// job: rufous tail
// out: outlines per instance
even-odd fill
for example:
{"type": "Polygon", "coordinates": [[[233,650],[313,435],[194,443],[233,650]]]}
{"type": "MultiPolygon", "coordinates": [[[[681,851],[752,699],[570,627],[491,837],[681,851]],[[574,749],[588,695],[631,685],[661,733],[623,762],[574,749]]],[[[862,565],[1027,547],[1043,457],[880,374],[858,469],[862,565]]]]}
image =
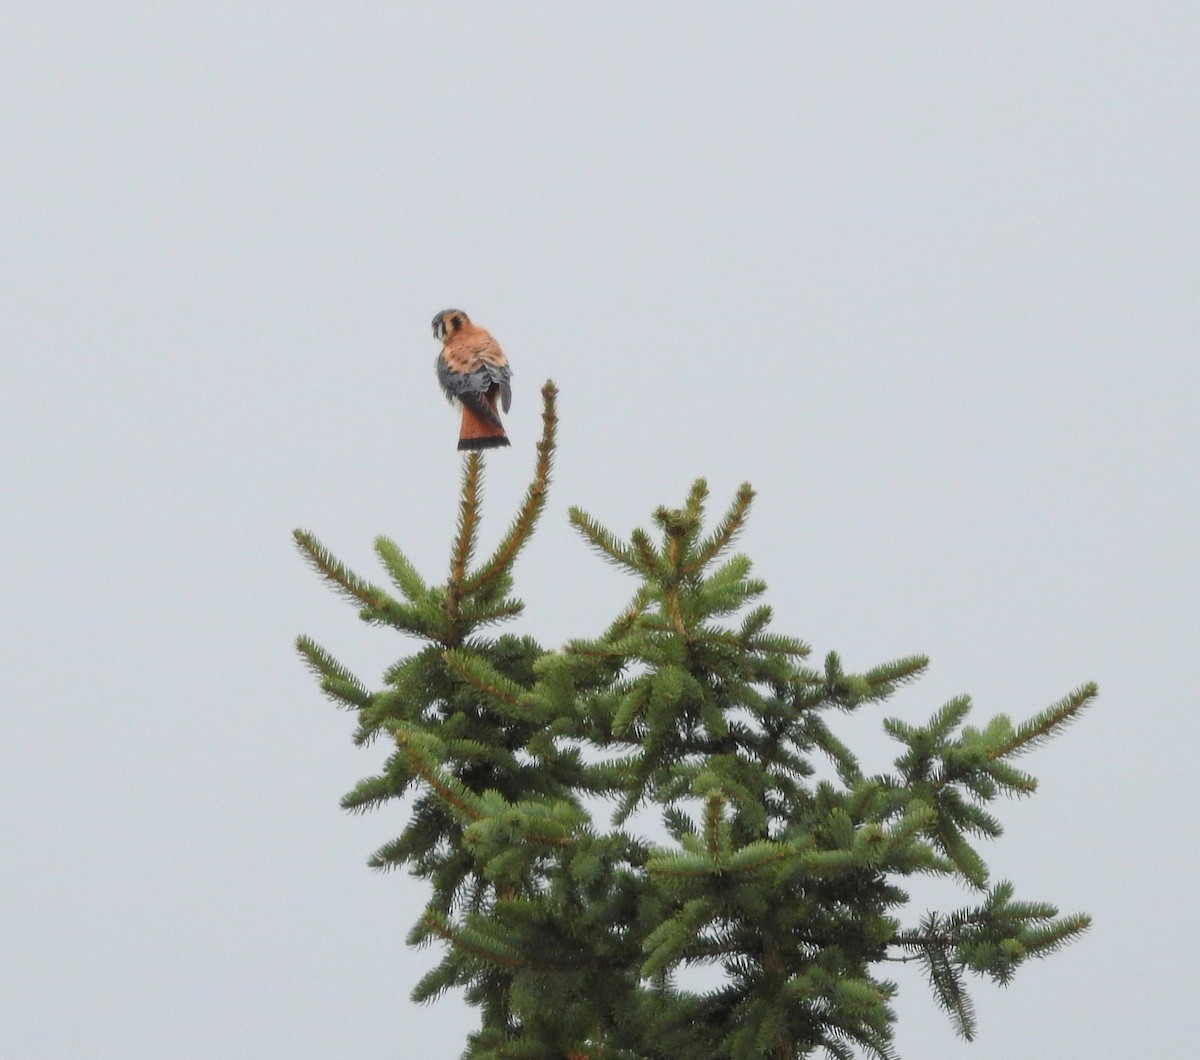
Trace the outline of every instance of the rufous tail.
{"type": "Polygon", "coordinates": [[[496,402],[496,393],[491,393],[486,396],[493,413],[495,423],[489,423],[465,404],[462,407],[462,416],[458,446],[458,450],[476,450],[507,446],[510,442],[495,410],[496,402]]]}

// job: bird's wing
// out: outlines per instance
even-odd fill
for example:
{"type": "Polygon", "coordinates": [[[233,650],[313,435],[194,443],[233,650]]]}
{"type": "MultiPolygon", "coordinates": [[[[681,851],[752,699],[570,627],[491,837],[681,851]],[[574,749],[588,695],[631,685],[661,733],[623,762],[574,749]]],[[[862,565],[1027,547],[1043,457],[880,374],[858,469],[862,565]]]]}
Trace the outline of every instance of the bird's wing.
{"type": "Polygon", "coordinates": [[[459,334],[446,343],[437,360],[437,375],[448,399],[461,401],[489,423],[500,424],[493,409],[486,396],[495,388],[502,408],[507,414],[511,404],[511,370],[505,356],[493,338],[481,329],[472,329],[474,334],[459,334]]]}
{"type": "Polygon", "coordinates": [[[499,367],[482,361],[472,370],[456,370],[443,353],[437,360],[437,377],[449,401],[458,400],[483,420],[493,426],[500,426],[500,420],[486,397],[493,388],[498,388],[503,409],[507,412],[511,402],[511,391],[509,381],[511,373],[507,366],[499,367]]]}
{"type": "Polygon", "coordinates": [[[500,403],[505,413],[509,412],[511,401],[511,369],[506,362],[502,364],[490,364],[485,362],[483,367],[489,374],[492,385],[498,389],[500,403]]]}
{"type": "Polygon", "coordinates": [[[500,402],[505,414],[509,411],[511,403],[511,369],[505,356],[489,334],[476,348],[474,352],[479,365],[487,370],[493,386],[498,389],[500,402]]]}

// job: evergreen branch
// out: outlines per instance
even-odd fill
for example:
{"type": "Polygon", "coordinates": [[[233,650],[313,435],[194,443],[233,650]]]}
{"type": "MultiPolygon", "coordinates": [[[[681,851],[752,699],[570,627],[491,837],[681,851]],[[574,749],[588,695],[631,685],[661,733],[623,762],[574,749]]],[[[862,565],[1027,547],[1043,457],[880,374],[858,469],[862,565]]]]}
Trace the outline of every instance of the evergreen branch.
{"type": "Polygon", "coordinates": [[[518,600],[503,600],[489,606],[476,606],[459,612],[459,617],[466,620],[473,626],[487,625],[503,621],[524,613],[524,603],[518,600]]]}
{"type": "Polygon", "coordinates": [[[537,456],[534,476],[511,526],[495,551],[484,566],[465,582],[464,592],[473,592],[492,581],[500,574],[508,571],[529,539],[545,506],[556,443],[557,416],[555,400],[558,392],[553,382],[548,380],[542,387],[543,405],[543,435],[536,448],[537,456]]]}
{"type": "Polygon", "coordinates": [[[463,738],[455,738],[446,740],[447,757],[458,763],[477,763],[488,762],[507,772],[513,772],[520,768],[519,759],[510,751],[493,743],[463,738]]]}
{"type": "Polygon", "coordinates": [[[735,554],[718,569],[701,581],[697,593],[705,615],[710,616],[726,615],[738,611],[752,599],[763,594],[766,588],[765,582],[747,577],[751,566],[750,560],[743,554],[735,554]]]}
{"type": "Polygon", "coordinates": [[[713,914],[709,901],[701,898],[694,898],[685,903],[675,915],[661,922],[644,940],[641,949],[647,956],[639,971],[639,975],[649,978],[663,972],[696,945],[699,932],[711,921],[713,914]]]}
{"type": "Polygon", "coordinates": [[[437,794],[444,803],[456,810],[463,816],[473,821],[479,821],[484,815],[476,806],[472,805],[473,797],[464,786],[458,782],[443,776],[428,759],[423,751],[417,747],[412,735],[405,728],[397,727],[394,731],[394,737],[397,744],[406,755],[411,769],[418,776],[437,794]]]}
{"type": "Polygon", "coordinates": [[[976,888],[983,888],[987,883],[988,870],[980,856],[965,839],[956,825],[949,820],[944,813],[940,813],[937,824],[931,831],[937,845],[945,855],[955,866],[960,874],[976,888]]]}
{"type": "MultiPolygon", "coordinates": [[[[474,935],[475,941],[467,941],[462,932],[454,932],[448,921],[440,911],[428,909],[422,918],[423,922],[437,935],[458,949],[477,958],[488,962],[515,968],[537,968],[495,939],[487,939],[488,945],[482,944],[479,934],[474,935]]],[[[551,966],[547,966],[540,969],[547,971],[554,970],[551,966]]]]}
{"type": "Polygon", "coordinates": [[[357,680],[349,681],[326,677],[321,680],[320,687],[329,697],[342,703],[345,707],[362,712],[367,712],[374,703],[374,697],[365,691],[357,680]]]}
{"type": "Polygon", "coordinates": [[[845,674],[840,657],[836,652],[831,651],[826,654],[822,694],[822,699],[813,704],[824,702],[847,711],[852,710],[863,703],[879,698],[870,683],[864,678],[845,674]]]}
{"type": "Polygon", "coordinates": [[[662,815],[664,824],[668,831],[676,841],[680,841],[683,836],[695,837],[695,826],[690,817],[676,806],[668,806],[663,809],[662,815]]]}
{"type": "Polygon", "coordinates": [[[382,534],[375,539],[375,550],[396,585],[412,603],[419,603],[428,595],[428,588],[416,569],[395,543],[382,534]]]}
{"type": "Polygon", "coordinates": [[[794,845],[784,844],[769,840],[759,840],[742,847],[732,854],[724,863],[723,870],[731,874],[752,875],[763,869],[792,857],[798,852],[794,845]]]}
{"type": "Polygon", "coordinates": [[[773,611],[770,606],[764,604],[754,608],[745,616],[737,635],[739,641],[748,646],[754,639],[758,637],[770,622],[773,616],[773,611]]]}
{"type": "Polygon", "coordinates": [[[628,691],[622,698],[613,718],[611,726],[611,732],[613,736],[621,736],[625,734],[633,722],[646,708],[650,698],[650,684],[645,681],[638,681],[632,685],[628,691]]]}
{"type": "Polygon", "coordinates": [[[622,612],[610,625],[603,636],[603,641],[615,644],[621,642],[632,633],[638,622],[643,616],[652,599],[653,595],[648,586],[642,584],[622,612]]]}
{"type": "Polygon", "coordinates": [[[489,792],[484,798],[487,804],[485,816],[468,827],[466,834],[469,841],[488,844],[489,850],[501,846],[501,857],[517,857],[526,862],[528,853],[521,849],[530,844],[553,847],[578,847],[587,834],[587,816],[571,803],[563,799],[548,808],[544,802],[527,800],[514,805],[495,792],[489,792]]]}
{"type": "Polygon", "coordinates": [[[957,1033],[966,1041],[973,1041],[976,1029],[974,1006],[965,988],[961,971],[952,964],[946,946],[925,945],[921,951],[927,977],[939,1003],[950,1017],[957,1033]]]}
{"type": "MultiPolygon", "coordinates": [[[[489,964],[543,973],[560,973],[586,971],[595,967],[595,961],[582,961],[551,963],[534,960],[499,936],[500,925],[478,918],[472,918],[472,922],[455,929],[441,910],[431,907],[426,909],[421,922],[431,933],[450,943],[456,950],[489,964]]],[[[510,908],[518,903],[507,901],[502,904],[510,908]]]]}
{"type": "Polygon", "coordinates": [[[1003,829],[998,819],[978,806],[967,802],[963,802],[955,807],[955,816],[958,824],[973,833],[989,838],[999,838],[1003,833],[1003,829]]]}
{"type": "MultiPolygon", "coordinates": [[[[438,1000],[445,992],[458,984],[459,975],[457,969],[444,963],[437,966],[421,978],[411,991],[409,997],[413,1003],[420,1005],[438,1000]]],[[[410,941],[408,945],[416,945],[410,941]]]]}
{"type": "Polygon", "coordinates": [[[459,604],[463,595],[467,569],[474,552],[479,518],[480,490],[482,471],[482,458],[478,450],[469,452],[463,466],[463,476],[456,536],[452,551],[449,589],[450,593],[449,603],[451,614],[457,617],[459,604]]]}
{"type": "MultiPolygon", "coordinates": [[[[450,649],[443,652],[443,657],[449,669],[470,686],[483,693],[495,703],[510,708],[522,707],[520,713],[523,718],[527,714],[522,698],[526,691],[519,685],[499,672],[481,656],[463,649],[450,649]]],[[[511,709],[504,713],[515,713],[511,709]]]]}
{"type": "Polygon", "coordinates": [[[296,640],[296,647],[311,669],[320,679],[320,686],[326,694],[349,707],[360,710],[368,708],[372,702],[372,696],[356,676],[307,636],[301,635],[296,640]]]}
{"type": "Polygon", "coordinates": [[[310,532],[298,529],[293,531],[294,539],[310,565],[348,599],[369,610],[380,612],[397,603],[382,590],[358,577],[333,556],[310,532]]]}
{"type": "Polygon", "coordinates": [[[704,838],[708,856],[719,862],[727,846],[727,830],[724,815],[725,798],[722,792],[718,789],[709,792],[706,796],[704,818],[704,838]]]}
{"type": "Polygon", "coordinates": [[[693,483],[685,503],[685,511],[695,526],[699,526],[703,518],[705,502],[709,495],[708,485],[705,479],[701,477],[696,479],[693,483]]]}
{"type": "Polygon", "coordinates": [[[1032,956],[1041,958],[1049,955],[1088,930],[1092,923],[1092,918],[1086,914],[1074,914],[1060,919],[1057,923],[1042,928],[1032,929],[1021,940],[1024,949],[1032,956]]]}
{"type": "Polygon", "coordinates": [[[798,659],[808,656],[812,650],[810,646],[800,639],[778,634],[758,634],[744,639],[742,646],[748,651],[761,655],[798,659]]]}
{"type": "Polygon", "coordinates": [[[856,756],[838,739],[815,712],[806,712],[802,717],[800,725],[800,738],[794,741],[802,748],[811,743],[821,750],[833,763],[843,784],[850,788],[854,787],[864,779],[856,756]]]}
{"type": "Polygon", "coordinates": [[[903,843],[916,838],[918,834],[927,831],[936,820],[936,810],[926,802],[918,798],[914,798],[909,803],[902,818],[894,825],[888,834],[893,843],[903,843]]]}
{"type": "Polygon", "coordinates": [[[614,770],[612,775],[620,777],[621,787],[614,790],[614,794],[620,791],[625,792],[612,816],[612,823],[622,825],[647,797],[647,789],[650,787],[654,772],[654,763],[648,762],[647,756],[643,755],[630,760],[630,766],[636,763],[637,768],[620,769],[614,770]]]}
{"type": "Polygon", "coordinates": [[[957,727],[970,711],[971,707],[971,701],[969,696],[961,695],[949,701],[933,715],[927,727],[928,735],[939,744],[957,727]]]}
{"type": "Polygon", "coordinates": [[[1007,765],[997,758],[993,758],[990,764],[989,775],[998,786],[1013,794],[1020,795],[1031,794],[1036,791],[1038,784],[1037,780],[1031,775],[1007,765]]]}
{"type": "Polygon", "coordinates": [[[821,1047],[825,1049],[834,1060],[857,1060],[854,1052],[848,1043],[842,1039],[846,1036],[832,1032],[830,1033],[822,1033],[820,1043],[821,1047]]]}
{"type": "Polygon", "coordinates": [[[617,539],[614,535],[586,513],[577,507],[572,506],[568,512],[570,522],[604,558],[632,573],[639,574],[643,573],[643,566],[635,551],[617,539]]]}
{"type": "MultiPolygon", "coordinates": [[[[849,1027],[844,1030],[845,1035],[878,1060],[900,1060],[900,1055],[890,1046],[890,1029],[888,1025],[894,1018],[889,1008],[884,1004],[879,1004],[883,1026],[879,1029],[856,1027],[849,1027]]],[[[851,1060],[855,1060],[852,1054],[848,1054],[851,1060]]]]}
{"type": "Polygon", "coordinates": [[[674,632],[686,641],[690,638],[690,633],[683,616],[679,591],[677,587],[671,586],[665,590],[663,598],[663,610],[674,632]]]}
{"type": "Polygon", "coordinates": [[[691,575],[702,569],[733,541],[744,526],[746,518],[755,494],[749,483],[744,481],[740,486],[730,507],[712,534],[699,543],[693,558],[683,569],[684,575],[691,575]]]}
{"type": "Polygon", "coordinates": [[[899,685],[915,679],[927,669],[930,660],[926,656],[916,655],[894,660],[871,669],[861,676],[877,692],[877,698],[885,698],[899,685]]]}
{"type": "Polygon", "coordinates": [[[384,775],[365,779],[359,782],[351,792],[342,797],[340,804],[343,809],[353,812],[362,812],[379,806],[390,799],[402,797],[411,783],[411,775],[389,762],[390,767],[384,775]]]}
{"type": "Polygon", "coordinates": [[[1018,727],[1013,738],[1004,745],[990,751],[988,757],[994,759],[1022,753],[1039,745],[1076,719],[1098,694],[1098,686],[1093,682],[1089,682],[1070,693],[1052,706],[1018,727]]]}
{"type": "Polygon", "coordinates": [[[852,872],[860,868],[860,859],[856,853],[846,850],[807,850],[802,855],[799,865],[805,873],[814,876],[835,876],[852,872]]]}
{"type": "Polygon", "coordinates": [[[402,835],[384,844],[374,852],[367,861],[368,867],[388,871],[411,860],[413,856],[413,844],[408,841],[407,835],[402,835]]]}
{"type": "Polygon", "coordinates": [[[666,564],[653,545],[646,531],[639,527],[631,531],[630,538],[633,548],[638,558],[638,573],[649,574],[661,582],[668,583],[673,580],[674,572],[666,564]]]}

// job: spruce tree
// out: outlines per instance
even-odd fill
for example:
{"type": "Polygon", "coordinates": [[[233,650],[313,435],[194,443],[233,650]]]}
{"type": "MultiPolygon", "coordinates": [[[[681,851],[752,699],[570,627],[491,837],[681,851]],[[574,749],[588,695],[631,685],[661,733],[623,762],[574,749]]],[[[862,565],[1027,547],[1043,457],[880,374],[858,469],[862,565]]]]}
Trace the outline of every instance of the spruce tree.
{"type": "Polygon", "coordinates": [[[1051,953],[1086,929],[1090,918],[1016,897],[1012,883],[992,882],[977,844],[1002,832],[988,806],[1002,795],[1029,795],[1037,782],[1013,760],[1067,727],[1097,694],[1089,683],[1019,725],[1000,714],[979,728],[967,724],[970,699],[958,696],[921,725],[890,718],[882,724],[900,748],[891,771],[869,776],[835,733],[837,716],[880,703],[927,668],[925,657],[907,657],[850,675],[834,652],[812,667],[806,643],[769,631],[772,615],[746,557],[731,551],[754,497],[748,484],[706,533],[706,483],[697,480],[681,508],[653,512],[654,531],[637,529],[624,541],[574,508],[569,519],[593,549],[636,582],[630,603],[598,637],[547,650],[528,637],[488,631],[520,614],[511,570],[544,509],[555,442],[555,388],[547,382],[534,477],[506,533],[488,557],[477,559],[483,456],[467,454],[448,579],[427,584],[395,543],[380,536],[375,549],[396,590],[386,590],[353,574],[306,531],[294,535],[307,560],[372,623],[391,627],[419,643],[370,689],[310,638],[297,643],[328,697],[358,714],[357,743],[383,738],[390,752],[380,774],[363,780],[342,802],[355,812],[402,799],[406,827],[369,860],[377,868],[404,867],[429,884],[429,903],[407,937],[410,945],[440,944],[442,957],[413,991],[418,1002],[459,987],[481,1016],[464,1057],[599,1060],[892,1056],[895,985],[884,976],[889,961],[920,961],[936,998],[963,1038],[976,1033],[965,973],[1006,983],[1024,961],[1051,953]],[[964,908],[912,916],[903,883],[916,874],[957,879],[978,897],[964,908]],[[679,972],[700,965],[717,970],[707,991],[681,985],[679,972]]]}

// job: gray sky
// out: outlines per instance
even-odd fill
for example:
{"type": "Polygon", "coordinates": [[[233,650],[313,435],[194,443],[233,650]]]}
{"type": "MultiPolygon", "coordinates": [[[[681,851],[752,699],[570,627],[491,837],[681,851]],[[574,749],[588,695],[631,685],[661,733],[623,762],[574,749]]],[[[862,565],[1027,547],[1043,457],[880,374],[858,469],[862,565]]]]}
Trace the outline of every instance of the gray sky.
{"type": "Polygon", "coordinates": [[[1198,9],[1193,3],[766,4],[9,3],[0,10],[0,340],[4,732],[0,747],[0,1056],[19,1058],[456,1056],[474,1016],[455,999],[416,1009],[407,993],[436,957],[403,946],[425,891],[403,876],[370,873],[364,859],[401,828],[400,808],[351,819],[336,803],[385,753],[351,746],[352,720],[324,701],[290,647],[306,631],[372,681],[411,645],[365,626],[300,563],[288,532],[303,525],[372,578],[371,539],[386,532],[434,579],[444,572],[459,474],[455,418],[436,391],[430,316],[454,304],[495,333],[515,365],[511,450],[489,456],[485,541],[494,541],[530,475],[542,380],[561,387],[561,447],[549,510],[517,573],[526,630],[548,645],[599,631],[633,590],[566,529],[572,502],[623,533],[707,475],[718,511],[744,478],[761,494],[742,545],[769,584],[778,627],[861,668],[914,651],[932,655],[932,673],[880,713],[842,728],[875,769],[891,760],[878,723],[889,712],[919,722],[953,694],[971,692],[978,713],[1026,716],[1091,678],[1103,698],[1067,736],[1023,761],[1044,783],[1036,798],[1000,807],[1009,833],[985,852],[996,878],[1097,920],[1086,940],[1023,971],[1006,991],[978,983],[979,1043],[959,1043],[918,977],[901,977],[899,1045],[905,1057],[1192,1057],[1195,1048],[1197,706],[1200,267],[1198,9]]]}

